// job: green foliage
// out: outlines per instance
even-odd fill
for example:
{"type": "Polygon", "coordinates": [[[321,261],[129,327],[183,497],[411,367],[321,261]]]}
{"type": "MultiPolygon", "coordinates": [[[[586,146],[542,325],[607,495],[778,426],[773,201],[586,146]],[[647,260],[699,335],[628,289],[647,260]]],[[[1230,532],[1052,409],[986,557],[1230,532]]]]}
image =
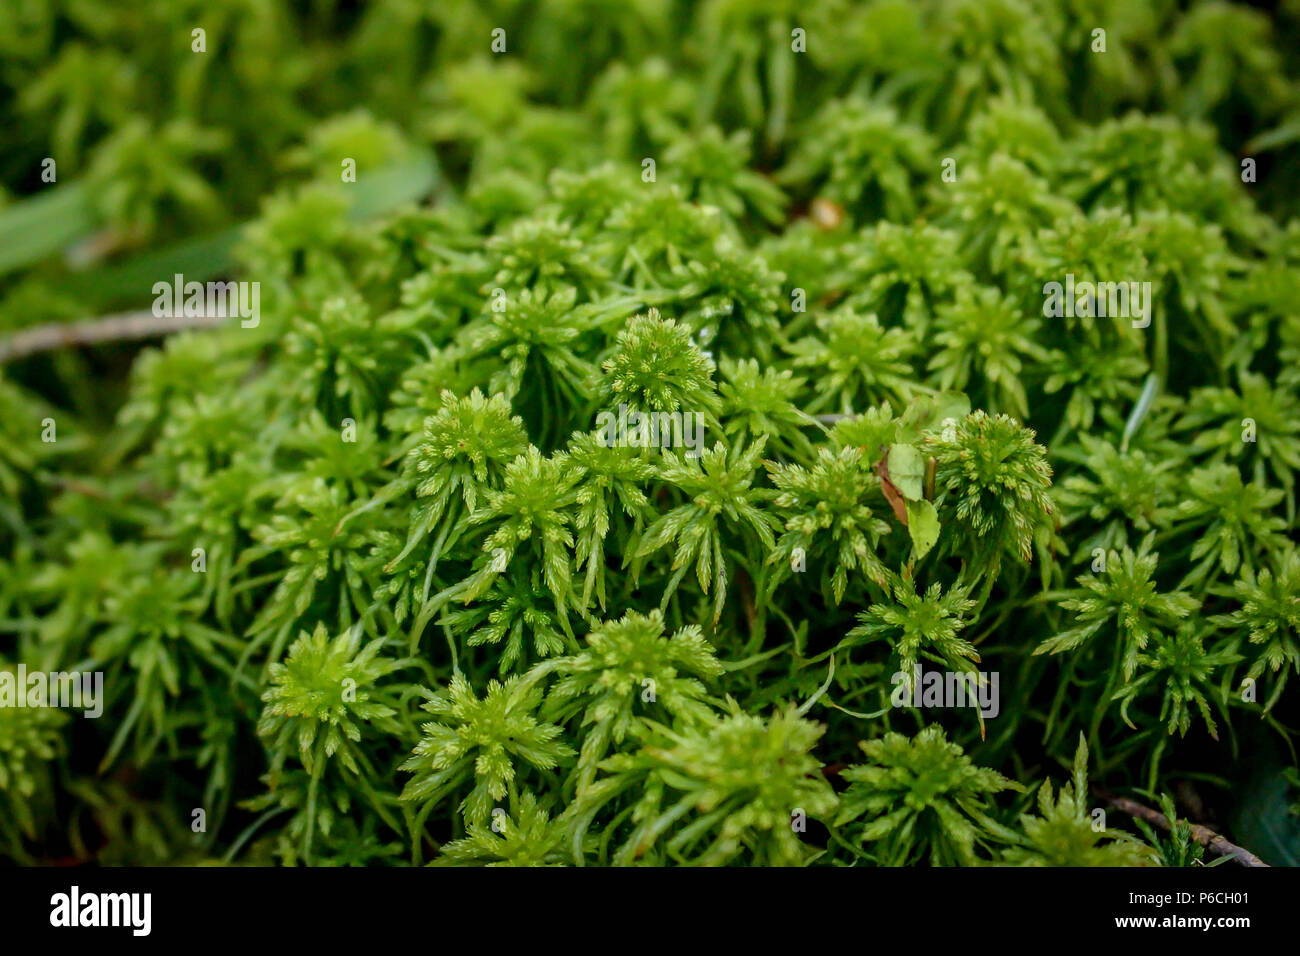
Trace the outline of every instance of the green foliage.
{"type": "Polygon", "coordinates": [[[1062,595],[1061,608],[1075,612],[1077,626],[1045,640],[1034,653],[1058,653],[1078,648],[1104,630],[1113,635],[1117,658],[1127,680],[1137,666],[1139,655],[1150,640],[1198,609],[1199,603],[1187,592],[1160,593],[1153,578],[1160,556],[1147,550],[1151,540],[1148,536],[1136,552],[1126,547],[1122,553],[1109,552],[1102,575],[1085,574],[1077,580],[1080,587],[1062,595]]]}
{"type": "Polygon", "coordinates": [[[553,821],[531,793],[524,793],[520,798],[516,817],[503,816],[496,827],[472,822],[467,825],[468,836],[443,845],[435,866],[555,866],[564,864],[565,829],[561,821],[553,821]]]}
{"type": "Polygon", "coordinates": [[[561,724],[579,717],[584,736],[578,767],[578,789],[589,784],[597,765],[611,745],[621,745],[638,718],[662,710],[679,719],[701,719],[709,717],[705,687],[698,678],[715,678],[725,671],[698,626],[690,625],[665,638],[663,616],[657,609],[644,616],[631,611],[619,621],[602,624],[586,637],[586,647],[578,654],[556,660],[546,667],[560,676],[547,695],[546,711],[561,724]]]}
{"type": "MultiPolygon", "coordinates": [[[[1177,817],[1173,798],[1164,793],[1160,802],[1160,809],[1171,824],[1168,835],[1160,836],[1152,825],[1142,820],[1134,821],[1148,842],[1158,851],[1160,865],[1168,867],[1183,867],[1201,865],[1205,852],[1205,847],[1195,840],[1192,825],[1177,817]]],[[[1229,859],[1221,857],[1210,865],[1221,865],[1229,859]]]]}
{"type": "Polygon", "coordinates": [[[1052,508],[1049,492],[1051,471],[1044,448],[1034,442],[1034,433],[1006,415],[990,416],[979,410],[939,434],[932,444],[935,468],[935,503],[941,519],[953,529],[949,551],[969,556],[974,570],[996,572],[1003,557],[1029,561],[1036,536],[1049,525],[1052,508]]]}
{"type": "Polygon", "coordinates": [[[869,502],[879,494],[879,479],[865,466],[860,448],[844,447],[837,454],[824,447],[818,449],[816,459],[808,469],[797,463],[771,466],[771,480],[780,493],[773,503],[785,516],[784,530],[770,559],[776,566],[770,582],[773,587],[793,571],[794,566],[809,555],[833,569],[828,580],[835,604],[842,601],[851,575],[860,571],[882,586],[888,573],[878,554],[880,538],[891,531],[890,525],[875,514],[869,502]]]}
{"type": "Polygon", "coordinates": [[[1144,866],[1154,865],[1156,857],[1151,848],[1129,833],[1097,825],[1088,810],[1087,745],[1081,738],[1074,761],[1072,781],[1062,785],[1054,798],[1050,780],[1044,780],[1038,791],[1038,814],[1026,813],[1019,818],[1023,836],[1015,845],[1004,850],[999,860],[1002,865],[1099,867],[1144,866]]]}
{"type": "Polygon", "coordinates": [[[768,495],[752,486],[765,442],[761,440],[747,447],[736,445],[730,451],[720,443],[692,458],[665,451],[658,475],[668,487],[676,488],[689,499],[667,513],[648,528],[635,555],[642,558],[675,543],[671,577],[661,602],[665,607],[693,562],[700,588],[706,596],[712,590],[715,624],[723,611],[727,586],[727,566],[722,546],[722,517],[734,529],[745,533],[769,554],[774,546],[773,527],[775,519],[757,506],[768,495]]]}
{"type": "Polygon", "coordinates": [[[609,803],[620,798],[628,807],[615,816],[604,837],[628,835],[612,853],[611,863],[625,864],[641,858],[695,865],[722,865],[742,853],[751,865],[793,865],[807,862],[814,852],[797,836],[803,819],[825,819],[837,805],[834,793],[820,773],[820,763],[810,752],[824,728],[801,717],[792,709],[778,711],[767,719],[738,712],[733,701],[730,712],[676,729],[647,721],[638,737],[639,749],[609,758],[601,764],[607,773],[580,795],[574,807],[580,835],[596,812],[612,813],[609,803]]]}
{"type": "Polygon", "coordinates": [[[272,663],[268,669],[269,689],[262,695],[266,705],[257,729],[259,734],[273,739],[273,750],[284,755],[296,743],[299,758],[308,772],[314,772],[315,765],[336,755],[351,772],[359,773],[359,760],[365,759],[354,746],[362,737],[359,721],[387,734],[401,734],[401,727],[391,719],[398,711],[374,695],[373,683],[400,665],[394,662],[375,659],[383,646],[375,641],[358,650],[358,632],[348,632],[330,640],[321,624],[312,635],[302,635],[289,649],[284,663],[272,663]]]}
{"type": "Polygon", "coordinates": [[[616,398],[639,410],[672,412],[686,409],[714,412],[719,404],[712,378],[714,364],[691,339],[690,330],[671,319],[664,321],[656,310],[652,309],[644,316],[636,316],[618,333],[614,355],[603,363],[605,375],[603,383],[616,398]]]}
{"type": "Polygon", "coordinates": [[[462,802],[468,821],[481,823],[487,820],[494,802],[503,799],[517,785],[518,767],[529,767],[544,771],[552,770],[564,758],[572,755],[570,748],[557,740],[562,728],[539,720],[535,713],[541,700],[541,691],[535,684],[512,677],[503,682],[491,681],[482,700],[462,675],[455,675],[445,692],[431,695],[423,707],[436,718],[422,725],[422,737],[401,769],[415,773],[402,791],[402,799],[432,807],[437,801],[472,781],[473,785],[462,802]]]}
{"type": "Polygon", "coordinates": [[[31,862],[517,865],[1192,865],[1204,861],[1185,819],[1235,821],[1252,750],[1265,740],[1293,758],[1300,624],[1295,475],[1300,471],[1300,245],[1294,4],[1268,16],[1233,4],[970,0],[574,4],[569,2],[204,3],[207,52],[192,50],[192,9],[164,0],[25,0],[0,12],[0,521],[0,671],[103,673],[102,720],[68,708],[0,706],[0,857],[31,862]],[[260,322],[26,354],[16,333],[31,325],[148,308],[151,285],[177,275],[260,283],[260,322]],[[1150,282],[1149,325],[1131,316],[1045,309],[1049,282],[1150,282]],[[998,694],[996,713],[895,698],[922,667],[998,694]],[[1174,823],[1167,836],[1121,817],[1096,830],[1087,772],[1110,792],[1148,794],[1174,823]],[[1106,23],[1108,52],[1093,54],[1090,20],[1106,23]],[[1074,778],[1058,790],[1046,778],[1073,760],[1074,778]]]}
{"type": "MultiPolygon", "coordinates": [[[[23,841],[36,839],[38,822],[44,827],[51,821],[38,819],[36,815],[50,801],[52,783],[49,766],[64,745],[60,729],[67,719],[63,711],[47,708],[17,709],[7,706],[0,709],[0,805],[5,809],[0,824],[0,843],[13,858],[25,862],[30,861],[23,841]]],[[[6,665],[3,672],[16,680],[16,671],[6,665]]]]}
{"type": "Polygon", "coordinates": [[[1015,837],[996,821],[991,795],[1020,786],[989,769],[976,766],[958,745],[947,740],[942,729],[931,724],[911,739],[895,732],[861,744],[868,761],[848,768],[841,775],[851,783],[842,800],[836,824],[858,821],[858,839],[867,844],[883,865],[907,865],[926,860],[934,865],[973,865],[978,862],[977,850],[987,851],[991,845],[1015,837]]]}
{"type": "Polygon", "coordinates": [[[945,665],[954,672],[971,672],[980,658],[974,646],[958,634],[968,623],[968,617],[976,603],[967,598],[968,589],[956,588],[944,593],[939,583],[931,584],[923,594],[916,594],[914,582],[896,580],[892,584],[890,595],[860,614],[860,625],[847,633],[843,647],[880,639],[889,643],[897,656],[900,672],[910,676],[921,657],[945,665]]]}
{"type": "Polygon", "coordinates": [[[1249,649],[1255,658],[1246,676],[1253,680],[1268,670],[1278,674],[1279,679],[1267,706],[1271,708],[1281,696],[1291,670],[1300,671],[1300,603],[1296,599],[1300,591],[1300,555],[1293,546],[1277,561],[1275,568],[1265,568],[1256,575],[1249,572],[1233,585],[1235,602],[1241,606],[1219,619],[1223,625],[1244,631],[1251,645],[1260,645],[1249,649]]]}

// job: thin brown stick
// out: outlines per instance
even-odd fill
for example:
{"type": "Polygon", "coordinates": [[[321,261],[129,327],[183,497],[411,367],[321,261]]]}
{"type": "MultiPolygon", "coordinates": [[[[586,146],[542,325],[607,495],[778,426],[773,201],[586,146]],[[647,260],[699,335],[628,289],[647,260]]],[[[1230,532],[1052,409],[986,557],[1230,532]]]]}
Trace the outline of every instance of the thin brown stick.
{"type": "MultiPolygon", "coordinates": [[[[1216,854],[1233,858],[1235,862],[1248,867],[1267,867],[1271,866],[1245,849],[1232,843],[1222,836],[1205,826],[1189,823],[1193,839],[1216,854]]],[[[1162,813],[1129,798],[1113,795],[1101,787],[1093,787],[1094,792],[1116,809],[1168,831],[1172,829],[1172,824],[1162,813]]]]}
{"type": "Polygon", "coordinates": [[[167,316],[159,317],[148,311],[137,311],[70,323],[56,322],[21,330],[5,339],[0,339],[0,365],[38,353],[61,348],[86,346],[106,342],[132,340],[164,336],[178,331],[214,327],[230,319],[224,316],[167,316]]]}

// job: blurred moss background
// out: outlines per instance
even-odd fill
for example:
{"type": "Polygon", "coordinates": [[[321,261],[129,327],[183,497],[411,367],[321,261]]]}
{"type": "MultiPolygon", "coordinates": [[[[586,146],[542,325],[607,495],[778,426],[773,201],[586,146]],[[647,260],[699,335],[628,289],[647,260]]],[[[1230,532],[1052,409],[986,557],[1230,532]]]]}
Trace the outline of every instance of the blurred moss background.
{"type": "Polygon", "coordinates": [[[394,194],[375,198],[378,207],[424,189],[427,170],[416,161],[432,149],[449,181],[462,189],[480,179],[655,153],[683,129],[746,130],[759,168],[779,166],[808,115],[829,97],[855,92],[898,105],[902,118],[936,133],[941,147],[961,140],[966,119],[995,95],[1010,94],[1039,105],[1062,129],[1140,109],[1208,122],[1227,151],[1257,158],[1260,202],[1285,217],[1295,207],[1300,107],[1295,86],[1299,0],[1254,9],[1238,4],[1111,0],[708,0],[699,4],[666,0],[376,0],[367,4],[276,0],[5,0],[0,18],[0,330],[89,314],[142,299],[138,279],[199,262],[220,270],[235,236],[228,228],[249,219],[275,189],[314,178],[338,181],[338,156],[352,156],[362,168],[392,167],[394,194]],[[808,33],[807,64],[795,73],[773,50],[786,50],[795,27],[808,33]],[[1091,54],[1093,23],[1107,29],[1107,53],[1091,54]],[[505,30],[506,54],[490,50],[494,29],[505,30]],[[204,52],[195,52],[195,30],[203,30],[204,52]]]}

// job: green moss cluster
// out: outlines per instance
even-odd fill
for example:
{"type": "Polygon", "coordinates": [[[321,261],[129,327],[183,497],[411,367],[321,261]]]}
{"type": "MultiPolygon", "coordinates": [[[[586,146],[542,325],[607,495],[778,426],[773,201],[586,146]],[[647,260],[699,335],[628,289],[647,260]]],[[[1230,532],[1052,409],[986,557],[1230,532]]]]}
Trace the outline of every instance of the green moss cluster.
{"type": "Polygon", "coordinates": [[[1300,467],[1300,222],[1296,222],[1294,8],[1273,20],[1239,5],[1046,0],[561,3],[190,4],[32,1],[0,13],[0,113],[23,122],[0,167],[13,192],[30,191],[42,156],[58,156],[57,224],[0,197],[0,330],[148,304],[147,289],[220,249],[223,275],[260,285],[259,321],[173,335],[157,345],[23,355],[0,378],[0,668],[104,674],[104,717],[0,706],[0,856],[14,860],[327,864],[1186,865],[1200,858],[1181,823],[1167,841],[1114,811],[1100,831],[1087,777],[1223,829],[1252,773],[1292,766],[1300,654],[1295,476],[1300,467]],[[1045,310],[1047,284],[1149,282],[1148,315],[1092,315],[1102,298],[1045,310]],[[6,250],[24,221],[42,223],[35,246],[90,238],[79,263],[6,250]],[[963,705],[928,692],[934,674],[971,693],[963,705]]]}

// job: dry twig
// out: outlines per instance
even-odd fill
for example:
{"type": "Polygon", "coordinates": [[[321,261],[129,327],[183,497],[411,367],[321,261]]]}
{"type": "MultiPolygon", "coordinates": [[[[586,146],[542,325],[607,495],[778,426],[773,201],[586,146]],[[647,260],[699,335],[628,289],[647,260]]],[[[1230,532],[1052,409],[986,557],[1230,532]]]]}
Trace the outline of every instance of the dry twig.
{"type": "Polygon", "coordinates": [[[184,330],[213,327],[230,320],[225,316],[167,316],[159,317],[148,311],[137,311],[70,323],[60,322],[45,324],[22,330],[0,341],[0,365],[35,354],[60,348],[86,346],[105,342],[133,340],[162,336],[184,330]]]}
{"type": "MultiPolygon", "coordinates": [[[[1247,850],[1232,843],[1214,831],[1202,825],[1190,823],[1193,839],[1220,856],[1228,856],[1241,865],[1251,867],[1268,867],[1269,865],[1247,850]]],[[[1114,795],[1100,787],[1093,787],[1095,794],[1117,809],[1167,831],[1172,828],[1172,824],[1164,814],[1128,798],[1114,795]]]]}

